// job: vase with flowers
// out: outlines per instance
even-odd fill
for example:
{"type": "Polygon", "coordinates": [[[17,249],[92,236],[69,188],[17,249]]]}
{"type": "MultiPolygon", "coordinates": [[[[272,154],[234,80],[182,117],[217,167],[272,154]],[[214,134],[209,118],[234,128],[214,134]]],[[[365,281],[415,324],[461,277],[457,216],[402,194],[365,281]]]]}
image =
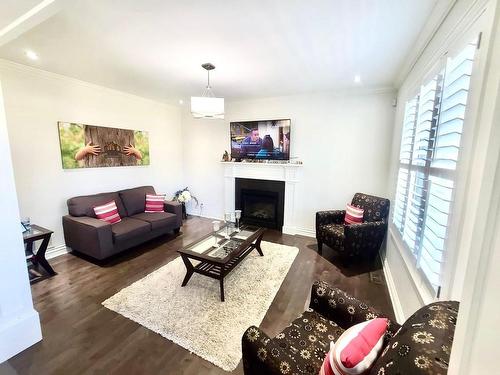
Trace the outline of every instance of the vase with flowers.
{"type": "Polygon", "coordinates": [[[183,219],[187,219],[186,204],[187,203],[192,200],[196,202],[196,207],[198,207],[198,201],[196,197],[191,194],[187,186],[186,188],[176,191],[172,200],[177,201],[182,204],[182,209],[183,219]]]}

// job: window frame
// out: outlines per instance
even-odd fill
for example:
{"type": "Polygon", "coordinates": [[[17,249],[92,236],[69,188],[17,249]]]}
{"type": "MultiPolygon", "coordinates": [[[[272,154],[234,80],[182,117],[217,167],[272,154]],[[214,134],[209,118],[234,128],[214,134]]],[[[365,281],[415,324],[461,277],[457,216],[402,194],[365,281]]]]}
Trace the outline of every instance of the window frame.
{"type": "MultiPolygon", "coordinates": [[[[429,63],[421,69],[420,73],[406,91],[399,99],[403,104],[398,116],[400,131],[398,139],[397,158],[391,189],[394,199],[397,195],[399,170],[402,166],[406,168],[407,164],[401,163],[400,158],[402,134],[404,127],[405,111],[406,103],[419,95],[420,87],[442,67],[446,66],[446,60],[449,54],[453,55],[462,49],[476,36],[480,35],[479,47],[475,54],[470,83],[467,105],[464,118],[460,152],[455,170],[437,169],[445,175],[453,175],[454,188],[447,228],[447,235],[442,263],[440,295],[439,299],[457,298],[461,293],[462,283],[459,279],[464,277],[457,276],[457,263],[459,258],[464,256],[459,249],[461,230],[465,221],[464,215],[466,202],[463,201],[469,187],[470,158],[474,140],[477,129],[478,105],[484,77],[486,48],[480,48],[485,38],[481,31],[484,24],[483,9],[462,31],[458,37],[450,38],[451,42],[431,59],[429,63]]],[[[397,248],[423,302],[429,303],[437,299],[434,289],[424,272],[418,266],[418,261],[413,252],[403,239],[398,227],[394,223],[394,210],[392,210],[389,231],[390,236],[397,248]]],[[[432,177],[442,175],[433,173],[432,177]]],[[[408,167],[409,172],[413,169],[408,167]]]]}

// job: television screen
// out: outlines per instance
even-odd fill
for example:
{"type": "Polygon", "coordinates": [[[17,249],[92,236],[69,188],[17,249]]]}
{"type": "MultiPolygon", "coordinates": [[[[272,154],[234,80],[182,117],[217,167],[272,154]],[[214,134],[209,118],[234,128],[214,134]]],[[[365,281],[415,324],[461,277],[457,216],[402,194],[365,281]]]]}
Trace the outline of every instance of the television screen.
{"type": "Polygon", "coordinates": [[[290,119],[282,119],[278,120],[252,121],[230,122],[231,142],[231,157],[235,159],[262,159],[289,160],[290,156],[290,119]]]}

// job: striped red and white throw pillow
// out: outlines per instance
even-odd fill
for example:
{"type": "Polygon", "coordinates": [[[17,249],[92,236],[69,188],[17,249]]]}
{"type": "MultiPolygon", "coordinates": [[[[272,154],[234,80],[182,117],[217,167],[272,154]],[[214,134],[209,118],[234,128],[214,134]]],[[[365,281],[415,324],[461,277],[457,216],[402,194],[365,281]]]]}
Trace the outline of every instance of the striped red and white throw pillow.
{"type": "Polygon", "coordinates": [[[158,195],[146,194],[146,198],[145,211],[146,213],[159,212],[164,212],[164,207],[165,195],[158,195]]]}
{"type": "Polygon", "coordinates": [[[350,204],[347,204],[346,209],[345,220],[345,224],[350,225],[348,224],[362,223],[363,221],[364,209],[359,208],[354,206],[350,204]]]}
{"type": "Polygon", "coordinates": [[[333,342],[330,350],[327,354],[320,371],[320,375],[356,375],[366,373],[374,364],[383,348],[383,344],[384,336],[387,330],[388,320],[384,318],[377,318],[354,325],[343,333],[334,345],[333,342]]]}
{"type": "Polygon", "coordinates": [[[108,223],[113,224],[120,222],[121,220],[115,201],[114,200],[100,206],[96,206],[93,208],[97,218],[108,223]]]}

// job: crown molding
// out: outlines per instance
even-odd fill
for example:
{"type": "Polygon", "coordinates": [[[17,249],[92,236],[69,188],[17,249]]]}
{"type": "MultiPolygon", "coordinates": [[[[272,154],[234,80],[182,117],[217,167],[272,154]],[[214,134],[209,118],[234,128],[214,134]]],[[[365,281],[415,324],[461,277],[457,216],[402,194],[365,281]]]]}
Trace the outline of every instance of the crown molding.
{"type": "Polygon", "coordinates": [[[420,58],[429,44],[432,40],[451,11],[456,4],[458,0],[441,0],[436,3],[431,13],[429,18],[421,31],[410,52],[407,56],[397,76],[395,83],[396,88],[401,86],[420,58]]]}
{"type": "Polygon", "coordinates": [[[48,71],[42,69],[0,58],[0,79],[2,75],[2,70],[12,71],[36,77],[58,81],[64,84],[69,84],[76,85],[101,91],[110,94],[126,97],[137,100],[139,100],[153,104],[170,108],[179,108],[179,106],[169,102],[170,101],[160,101],[150,98],[111,88],[75,78],[48,71]]]}
{"type": "Polygon", "coordinates": [[[305,96],[311,96],[328,95],[341,97],[350,96],[363,96],[383,94],[396,94],[398,90],[393,86],[376,86],[374,87],[360,87],[336,89],[305,92],[300,92],[282,95],[259,97],[254,96],[237,98],[227,98],[225,99],[227,103],[233,103],[249,101],[265,100],[305,96]]]}
{"type": "MultiPolygon", "coordinates": [[[[490,0],[472,0],[468,1],[458,0],[446,0],[446,2],[438,2],[435,7],[428,21],[415,45],[416,46],[406,60],[398,75],[395,84],[396,87],[400,88],[411,74],[418,68],[417,66],[424,55],[428,54],[427,49],[431,47],[434,49],[429,52],[434,56],[444,52],[443,48],[448,45],[455,36],[482,13],[490,0]],[[431,46],[435,37],[441,32],[444,34],[440,38],[440,46],[431,46]],[[451,12],[456,19],[448,22],[451,12]]],[[[424,63],[428,66],[428,61],[424,63]]]]}

